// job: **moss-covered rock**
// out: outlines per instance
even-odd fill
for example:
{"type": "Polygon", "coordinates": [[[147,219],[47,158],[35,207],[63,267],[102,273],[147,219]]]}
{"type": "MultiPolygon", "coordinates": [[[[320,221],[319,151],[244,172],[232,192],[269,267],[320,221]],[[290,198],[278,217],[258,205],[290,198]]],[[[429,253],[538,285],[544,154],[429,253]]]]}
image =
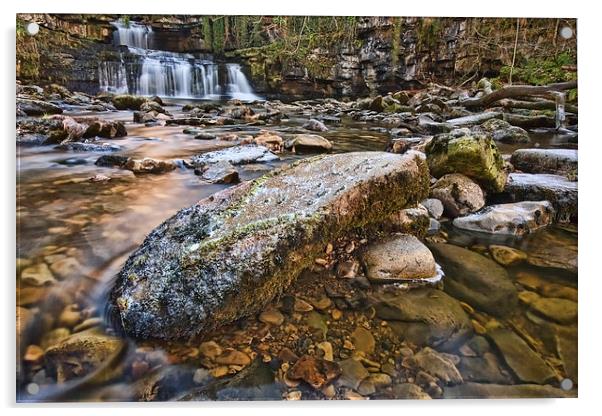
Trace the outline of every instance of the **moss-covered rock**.
{"type": "Polygon", "coordinates": [[[460,131],[437,135],[426,146],[427,160],[431,174],[437,178],[450,173],[461,173],[475,180],[488,191],[501,192],[504,188],[506,180],[506,174],[503,169],[503,160],[495,143],[492,138],[484,135],[470,134],[460,131]]]}
{"type": "Polygon", "coordinates": [[[147,97],[124,94],[122,95],[117,95],[112,98],[112,102],[116,109],[121,110],[140,110],[142,105],[149,99],[145,98],[147,97]]]}
{"type": "Polygon", "coordinates": [[[427,197],[429,179],[426,163],[415,154],[409,153],[402,156],[383,152],[358,152],[306,159],[257,179],[217,193],[179,212],[154,230],[130,257],[119,274],[111,296],[116,322],[120,322],[125,332],[135,337],[173,339],[200,335],[218,326],[262,310],[274,297],[282,293],[304,268],[310,265],[328,242],[355,229],[376,227],[391,214],[427,197]]]}

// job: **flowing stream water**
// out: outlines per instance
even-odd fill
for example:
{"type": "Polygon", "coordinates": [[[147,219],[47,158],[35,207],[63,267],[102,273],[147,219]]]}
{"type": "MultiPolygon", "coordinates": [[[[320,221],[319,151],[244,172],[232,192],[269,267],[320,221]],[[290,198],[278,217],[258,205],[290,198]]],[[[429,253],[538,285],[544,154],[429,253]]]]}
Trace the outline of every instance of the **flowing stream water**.
{"type": "MultiPolygon", "coordinates": [[[[35,329],[18,334],[18,399],[26,401],[79,400],[161,400],[177,398],[204,383],[207,378],[198,349],[199,341],[176,343],[158,343],[129,340],[120,355],[105,358],[104,365],[90,376],[60,380],[42,363],[28,363],[22,358],[30,344],[49,347],[84,323],[91,326],[100,325],[101,331],[112,333],[100,324],[106,300],[104,294],[127,257],[151,230],[180,209],[229,186],[204,183],[185,166],[161,175],[135,175],[129,171],[95,166],[98,153],[60,151],[51,146],[19,148],[17,194],[18,239],[18,268],[38,266],[51,271],[52,281],[40,286],[18,284],[17,304],[21,314],[28,316],[35,329]],[[100,173],[110,177],[109,181],[91,182],[90,178],[100,173]]],[[[278,372],[271,366],[270,348],[295,345],[298,351],[313,351],[312,335],[298,336],[293,345],[286,342],[294,332],[305,328],[306,317],[294,313],[282,331],[273,328],[271,333],[254,316],[215,332],[210,338],[223,348],[231,347],[262,358],[266,367],[255,371],[246,379],[244,387],[213,385],[211,394],[191,397],[196,399],[279,398],[282,393],[271,391],[277,384],[261,377],[278,372]]],[[[514,280],[528,275],[543,288],[550,287],[576,293],[577,284],[576,271],[562,265],[576,261],[577,233],[574,227],[552,227],[523,238],[494,238],[476,233],[460,232],[444,224],[450,243],[482,252],[491,244],[502,244],[557,259],[556,268],[519,264],[506,269],[514,280]]],[[[193,155],[231,145],[219,140],[202,141],[182,132],[182,126],[148,126],[133,123],[131,110],[94,114],[106,119],[125,121],[128,132],[127,137],[111,140],[121,146],[120,154],[139,158],[186,159],[193,155]]],[[[311,312],[310,327],[326,328],[338,358],[351,354],[342,347],[349,334],[360,323],[371,329],[376,342],[376,356],[385,361],[402,348],[383,334],[387,327],[374,317],[373,310],[345,310],[342,318],[335,319],[326,314],[311,312]]],[[[333,142],[333,152],[384,150],[390,137],[367,123],[344,119],[322,135],[333,142]]],[[[556,340],[555,324],[545,321],[540,324],[521,303],[512,325],[545,354],[552,355],[550,351],[556,340]]],[[[337,280],[320,272],[309,271],[286,293],[296,296],[319,298],[326,283],[337,280]]],[[[276,163],[247,166],[241,172],[241,180],[251,179],[301,156],[284,152],[276,163]]],[[[150,30],[135,26],[117,30],[119,40],[139,47],[147,45],[150,30]]],[[[285,135],[301,126],[309,115],[299,113],[268,127],[273,131],[285,135]]],[[[229,66],[230,85],[223,86],[232,94],[248,94],[249,87],[235,66],[229,66]]],[[[257,134],[258,127],[244,125],[206,127],[204,131],[215,133],[257,134]]],[[[542,147],[558,146],[553,136],[533,136],[542,147]]],[[[462,377],[500,384],[499,379],[487,380],[488,375],[470,376],[471,369],[463,369],[462,377]]],[[[412,382],[414,376],[405,375],[398,362],[394,382],[412,382]]],[[[69,370],[77,374],[87,357],[74,356],[69,370]]],[[[174,101],[165,108],[179,117],[182,101],[174,101]]],[[[323,398],[322,393],[301,388],[305,397],[323,398]]],[[[139,84],[142,89],[144,76],[152,77],[152,57],[139,84]]],[[[383,387],[374,397],[398,397],[383,387]]],[[[372,296],[389,289],[361,289],[372,296]]],[[[576,336],[576,326],[571,324],[561,328],[576,336]]],[[[205,65],[191,60],[190,65],[200,71],[205,65]]],[[[557,368],[567,368],[575,363],[559,362],[557,368]]],[[[462,355],[464,350],[449,351],[462,355]]],[[[508,383],[517,383],[510,377],[508,383]]],[[[494,355],[496,362],[503,360],[494,355]]]]}

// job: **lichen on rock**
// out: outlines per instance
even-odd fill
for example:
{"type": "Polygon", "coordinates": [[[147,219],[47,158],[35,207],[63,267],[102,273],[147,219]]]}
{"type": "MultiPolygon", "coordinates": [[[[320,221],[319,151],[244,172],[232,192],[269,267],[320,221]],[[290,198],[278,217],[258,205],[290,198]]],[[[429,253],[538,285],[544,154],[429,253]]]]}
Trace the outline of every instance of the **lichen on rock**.
{"type": "Polygon", "coordinates": [[[456,130],[448,134],[441,134],[434,137],[426,146],[427,160],[431,174],[437,178],[450,173],[461,173],[473,179],[486,189],[496,192],[502,192],[506,181],[506,174],[503,169],[503,160],[495,143],[491,137],[477,134],[466,134],[461,130],[456,130]]]}
{"type": "Polygon", "coordinates": [[[119,274],[111,295],[112,303],[125,332],[135,337],[172,339],[196,336],[218,326],[262,310],[271,299],[283,292],[303,269],[310,265],[326,243],[356,228],[376,226],[394,212],[425,198],[428,192],[429,177],[425,162],[413,152],[401,155],[380,152],[359,152],[328,156],[320,156],[300,161],[257,179],[217,193],[178,213],[155,229],[130,257],[119,274]]]}

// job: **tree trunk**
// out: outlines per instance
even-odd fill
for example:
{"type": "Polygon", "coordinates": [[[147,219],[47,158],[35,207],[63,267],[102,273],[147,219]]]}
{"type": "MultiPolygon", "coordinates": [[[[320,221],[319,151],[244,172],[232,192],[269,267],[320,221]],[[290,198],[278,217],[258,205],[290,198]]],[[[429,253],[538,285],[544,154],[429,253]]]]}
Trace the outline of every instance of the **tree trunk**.
{"type": "Polygon", "coordinates": [[[542,86],[517,85],[504,87],[489,94],[476,98],[471,98],[460,102],[460,104],[467,108],[480,107],[488,107],[499,100],[507,98],[513,98],[529,96],[544,96],[553,91],[562,91],[577,88],[577,80],[552,84],[542,86]]]}
{"type": "MultiPolygon", "coordinates": [[[[556,110],[556,103],[552,101],[548,100],[527,101],[523,101],[508,99],[500,100],[499,105],[507,109],[513,109],[517,108],[521,109],[542,110],[556,110]]],[[[565,109],[569,112],[573,113],[578,114],[578,107],[574,105],[569,104],[565,104],[565,109]]]]}

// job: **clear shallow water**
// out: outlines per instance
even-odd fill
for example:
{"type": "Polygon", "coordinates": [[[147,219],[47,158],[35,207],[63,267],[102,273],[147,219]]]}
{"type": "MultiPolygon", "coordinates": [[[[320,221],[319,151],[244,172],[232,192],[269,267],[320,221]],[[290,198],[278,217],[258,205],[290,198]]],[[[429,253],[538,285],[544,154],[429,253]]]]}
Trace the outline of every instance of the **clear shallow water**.
{"type": "MultiPolygon", "coordinates": [[[[105,306],[103,294],[127,257],[152,229],[179,210],[228,186],[203,184],[191,171],[183,167],[162,175],[135,175],[128,171],[98,167],[93,164],[100,154],[57,151],[51,147],[18,147],[17,217],[18,221],[18,257],[25,266],[46,264],[57,278],[50,286],[36,287],[17,280],[17,305],[33,312],[36,331],[29,331],[19,334],[18,350],[23,357],[28,346],[44,344],[44,337],[58,328],[69,326],[63,315],[67,306],[76,304],[79,317],[70,330],[89,318],[101,317],[105,306]],[[111,177],[109,182],[90,182],[90,178],[99,174],[111,177]]],[[[128,340],[120,356],[106,362],[103,374],[90,381],[80,377],[56,385],[56,376],[39,363],[22,363],[19,367],[18,383],[21,400],[136,400],[177,398],[204,385],[193,380],[195,371],[204,367],[198,351],[199,341],[188,343],[154,343],[128,340]],[[149,386],[155,386],[165,396],[144,395],[149,386]],[[153,385],[153,377],[161,380],[160,388],[153,385]]],[[[345,356],[344,342],[359,322],[371,328],[377,343],[372,359],[379,354],[381,361],[398,360],[394,353],[403,347],[393,341],[372,312],[352,309],[344,312],[340,320],[326,319],[332,312],[332,306],[317,315],[290,315],[283,327],[293,326],[302,334],[291,344],[284,329],[272,329],[273,334],[255,317],[217,331],[211,338],[224,348],[232,347],[264,363],[250,375],[250,387],[235,387],[234,393],[247,398],[278,398],[293,391],[302,391],[304,398],[324,398],[322,393],[300,386],[289,387],[283,392],[275,387],[278,383],[270,381],[280,370],[273,368],[274,351],[285,345],[297,346],[297,353],[315,349],[315,328],[327,321],[328,329],[337,360],[345,356]],[[254,381],[263,374],[268,378],[259,389],[254,381]]],[[[193,136],[182,133],[184,126],[147,127],[131,123],[132,112],[121,111],[102,114],[103,118],[127,122],[128,137],[106,141],[121,146],[120,154],[139,158],[186,159],[193,155],[231,145],[227,142],[194,140],[193,136]]],[[[450,243],[484,252],[490,244],[502,244],[529,252],[553,245],[552,255],[570,262],[576,259],[577,233],[574,229],[551,228],[520,239],[496,238],[476,233],[467,233],[445,226],[450,243]]],[[[344,119],[340,124],[321,134],[334,144],[333,152],[386,149],[388,134],[370,129],[373,125],[344,119]]],[[[574,271],[524,264],[507,268],[513,278],[522,273],[531,273],[542,281],[577,289],[577,277],[574,271]]],[[[288,293],[297,297],[319,299],[328,293],[327,285],[337,286],[341,283],[331,275],[321,277],[316,271],[305,273],[288,293]]],[[[517,325],[542,342],[544,353],[553,354],[549,327],[535,324],[526,318],[526,308],[521,303],[517,325]]],[[[300,115],[292,116],[269,128],[285,136],[298,130],[307,117],[300,115]]],[[[252,166],[242,172],[242,180],[251,179],[270,169],[301,157],[284,153],[279,161],[266,167],[252,166]]],[[[238,126],[223,126],[203,129],[213,133],[234,132],[239,135],[257,134],[258,127],[238,126]]],[[[358,290],[342,285],[341,290],[361,297],[373,296],[396,289],[375,287],[358,290]]],[[[232,391],[218,385],[213,393],[193,394],[192,399],[228,399],[232,391]]],[[[550,135],[537,137],[541,147],[552,147],[560,144],[550,135]]],[[[394,383],[410,382],[414,376],[399,368],[394,383]]],[[[384,388],[373,397],[398,397],[384,388]]],[[[179,116],[179,108],[167,105],[166,109],[179,116]]],[[[511,152],[515,147],[501,145],[502,152],[511,152]]],[[[275,302],[273,307],[282,307],[281,303],[275,302]]]]}

